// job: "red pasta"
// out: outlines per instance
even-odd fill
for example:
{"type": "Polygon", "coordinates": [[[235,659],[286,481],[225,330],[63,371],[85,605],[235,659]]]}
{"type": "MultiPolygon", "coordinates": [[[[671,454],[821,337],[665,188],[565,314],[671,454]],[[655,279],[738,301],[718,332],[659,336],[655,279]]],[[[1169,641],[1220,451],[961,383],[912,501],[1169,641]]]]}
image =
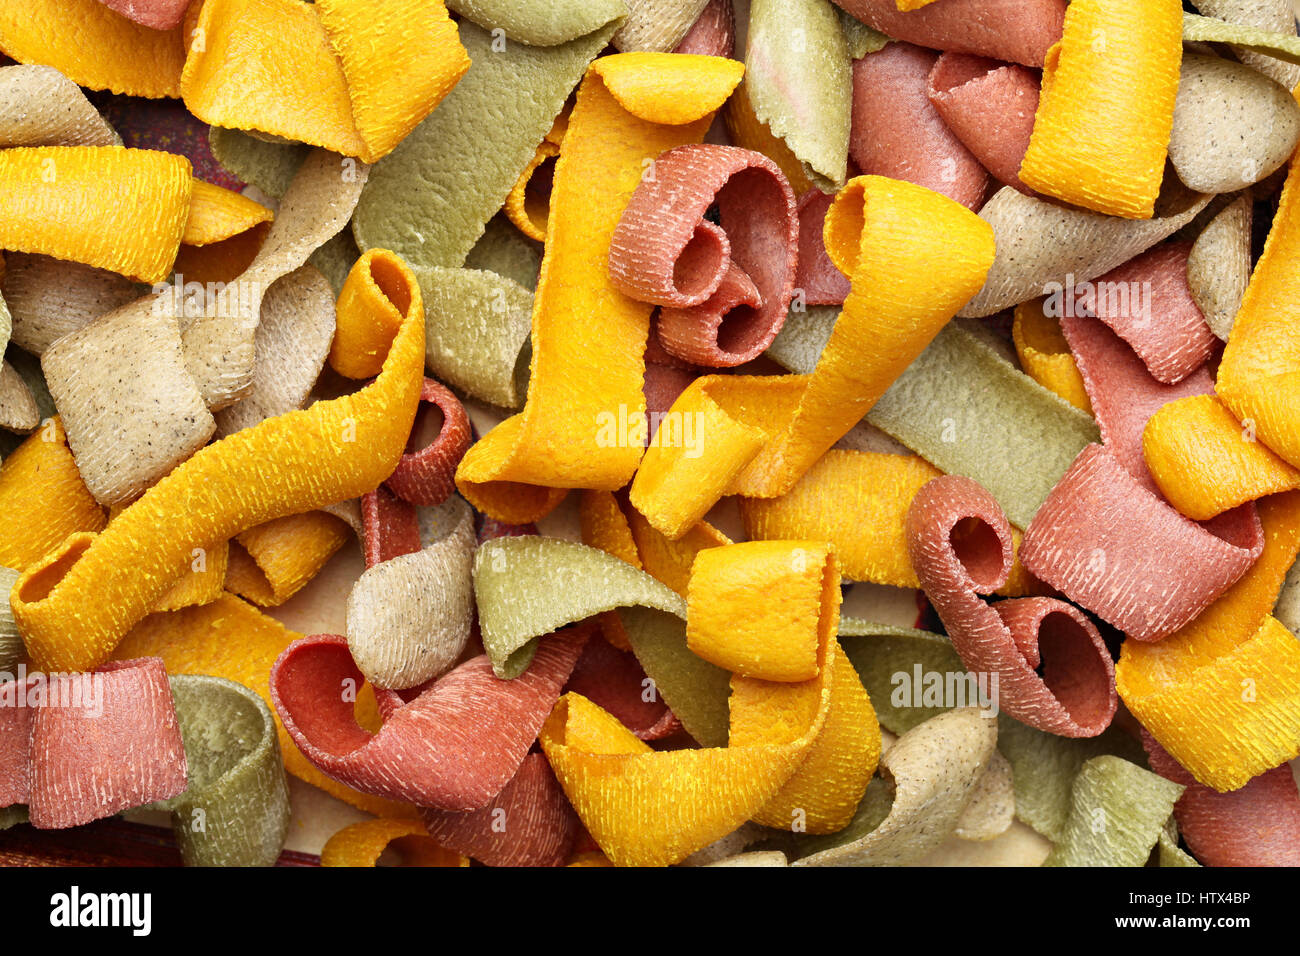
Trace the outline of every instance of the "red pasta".
{"type": "Polygon", "coordinates": [[[710,0],[688,32],[673,50],[674,53],[729,57],[733,55],[735,44],[735,15],[732,0],[710,0]]]}
{"type": "Polygon", "coordinates": [[[486,807],[469,813],[458,813],[423,808],[420,814],[431,837],[440,845],[491,866],[562,866],[569,858],[580,829],[580,823],[544,756],[539,753],[530,753],[524,759],[515,775],[486,807]]]}
{"type": "Polygon", "coordinates": [[[151,29],[163,31],[172,29],[180,23],[191,0],[99,0],[102,4],[122,16],[151,29]]]}
{"type": "Polygon", "coordinates": [[[609,255],[610,281],[626,295],[663,307],[658,321],[659,339],[669,353],[690,363],[712,367],[733,367],[754,359],[770,345],[783,325],[791,298],[797,260],[798,220],[794,195],[780,168],[763,154],[735,147],[706,144],[677,147],[659,156],[634,193],[613,234],[609,255]],[[704,217],[716,203],[721,226],[704,217]]]}
{"type": "Polygon", "coordinates": [[[0,807],[27,802],[33,827],[58,830],[81,825],[147,803],[176,796],[187,787],[187,762],[166,671],[160,658],[143,658],[107,664],[93,673],[35,674],[0,686],[0,807]]]}
{"type": "Polygon", "coordinates": [[[397,496],[414,505],[434,506],[442,503],[455,489],[454,477],[456,468],[469,447],[472,437],[469,418],[462,404],[452,392],[434,380],[425,377],[421,391],[420,404],[406,449],[393,473],[385,483],[397,496]],[[436,432],[431,427],[438,420],[433,413],[435,408],[442,418],[436,432]]]}
{"type": "Polygon", "coordinates": [[[1177,383],[1204,364],[1218,342],[1192,296],[1187,278],[1188,257],[1193,244],[1186,242],[1157,246],[1095,280],[1076,287],[1075,311],[1083,311],[1102,320],[1133,348],[1156,380],[1168,384],[1177,383]]]}
{"type": "Polygon", "coordinates": [[[364,559],[367,569],[402,554],[419,552],[422,548],[417,516],[413,505],[397,497],[382,485],[374,491],[363,495],[361,499],[362,534],[364,559]]]}
{"type": "Polygon", "coordinates": [[[1039,99],[1040,80],[1037,74],[1025,67],[962,53],[946,53],[938,58],[929,74],[927,96],[948,128],[967,148],[995,179],[1030,196],[1038,194],[1019,179],[1019,170],[1029,143],[1039,99]]]}
{"type": "Polygon", "coordinates": [[[543,639],[527,672],[511,681],[496,678],[486,654],[464,662],[400,707],[396,695],[385,695],[383,725],[375,735],[357,725],[353,712],[354,696],[364,679],[352,660],[346,640],[338,635],[318,635],[293,642],[278,658],[269,677],[272,700],[283,724],[302,753],[324,773],[362,792],[442,810],[466,812],[483,808],[515,774],[560,693],[590,633],[590,628],[572,628],[543,639]]]}
{"type": "Polygon", "coordinates": [[[1146,488],[1124,466],[1113,450],[1093,443],[1082,450],[1036,514],[1023,539],[1019,557],[1030,572],[1136,640],[1150,642],[1165,637],[1191,621],[1248,570],[1263,550],[1263,531],[1253,504],[1234,509],[1201,526],[1183,516],[1146,488]]]}
{"type": "Polygon", "coordinates": [[[1144,728],[1142,737],[1153,771],[1187,788],[1173,810],[1181,835],[1198,861],[1208,866],[1300,866],[1300,792],[1289,766],[1284,764],[1255,777],[1239,789],[1224,794],[1199,783],[1144,728]]]}
{"type": "Polygon", "coordinates": [[[839,0],[839,5],[853,16],[894,38],[934,49],[974,54],[1041,68],[1049,48],[1062,38],[1066,0],[937,0],[911,12],[899,12],[895,0],[839,0]]]}
{"type": "Polygon", "coordinates": [[[929,76],[940,55],[909,43],[890,43],[878,51],[868,54],[853,63],[853,98],[850,155],[864,174],[874,174],[902,180],[934,190],[975,211],[983,204],[990,178],[975,156],[951,131],[928,98],[929,76]]]}
{"type": "Polygon", "coordinates": [[[1014,560],[1011,526],[993,497],[972,479],[944,475],[927,483],[912,501],[906,521],[909,556],[929,600],[942,621],[956,651],[969,671],[985,681],[998,674],[998,706],[1017,720],[1047,732],[1069,737],[1094,737],[1108,727],[1117,707],[1113,660],[1097,628],[1075,606],[1053,598],[1039,597],[1009,600],[990,605],[978,595],[992,593],[1005,584],[1014,560]]]}
{"type": "Polygon", "coordinates": [[[669,365],[651,361],[647,358],[643,391],[645,396],[648,425],[646,433],[648,441],[653,441],[659,425],[678,397],[697,376],[695,371],[673,365],[669,365]]]}
{"type": "Polygon", "coordinates": [[[593,640],[588,643],[564,690],[579,693],[611,714],[642,740],[656,740],[673,733],[680,725],[665,703],[653,690],[644,671],[634,655],[613,646],[606,640],[593,640]]]}
{"type": "Polygon", "coordinates": [[[1100,320],[1088,316],[1068,315],[1061,319],[1061,326],[1077,364],[1105,445],[1140,484],[1155,495],[1160,493],[1145,463],[1142,442],[1143,429],[1152,415],[1166,403],[1188,396],[1213,393],[1214,381],[1204,365],[1172,386],[1154,380],[1135,352],[1100,320]]]}
{"type": "Polygon", "coordinates": [[[835,198],[816,189],[811,189],[800,198],[798,205],[799,224],[798,259],[795,282],[796,290],[802,291],[804,305],[841,305],[850,292],[850,281],[831,261],[825,247],[823,232],[826,214],[835,198]]]}

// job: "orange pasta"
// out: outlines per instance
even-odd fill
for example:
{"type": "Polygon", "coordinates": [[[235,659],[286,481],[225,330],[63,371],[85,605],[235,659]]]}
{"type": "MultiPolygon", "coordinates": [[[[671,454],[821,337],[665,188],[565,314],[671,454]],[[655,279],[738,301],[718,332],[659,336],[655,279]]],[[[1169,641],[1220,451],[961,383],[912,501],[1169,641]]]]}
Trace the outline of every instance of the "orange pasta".
{"type": "Polygon", "coordinates": [[[499,520],[520,524],[538,519],[560,502],[566,488],[618,489],[632,476],[641,457],[644,437],[634,424],[620,430],[619,423],[644,421],[643,358],[651,307],[617,292],[608,277],[607,260],[611,235],[647,163],[669,148],[702,140],[712,116],[740,80],[741,64],[719,58],[687,55],[632,53],[601,58],[592,64],[580,88],[555,174],[548,237],[533,313],[531,381],[524,411],[494,428],[469,450],[457,471],[457,486],[471,503],[499,520]]]}
{"type": "MultiPolygon", "coordinates": [[[[334,503],[372,490],[393,471],[404,449],[416,411],[423,375],[423,305],[414,277],[404,270],[408,307],[378,378],[356,393],[263,421],[199,450],[126,509],[101,535],[73,534],[43,562],[29,569],[15,586],[12,601],[18,625],[34,661],[44,668],[83,670],[99,664],[185,570],[193,547],[208,547],[266,521],[334,503]]],[[[371,322],[369,315],[346,312],[339,315],[339,325],[371,322]]]]}
{"type": "Polygon", "coordinates": [[[1151,219],[1163,176],[1179,79],[1182,48],[1182,7],[1178,0],[1074,0],[1067,9],[1063,38],[1047,53],[1040,100],[1029,145],[1020,169],[1020,178],[1030,188],[1087,209],[1126,218],[1151,219]]]}

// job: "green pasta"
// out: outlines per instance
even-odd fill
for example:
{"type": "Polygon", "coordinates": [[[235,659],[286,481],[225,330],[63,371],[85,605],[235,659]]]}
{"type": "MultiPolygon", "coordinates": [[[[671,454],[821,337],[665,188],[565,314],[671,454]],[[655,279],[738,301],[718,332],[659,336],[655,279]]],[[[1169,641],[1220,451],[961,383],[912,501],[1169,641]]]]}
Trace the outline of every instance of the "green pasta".
{"type": "Polygon", "coordinates": [[[849,49],[837,10],[828,0],[752,0],[745,63],[745,87],[757,118],[768,125],[774,135],[783,140],[803,165],[809,180],[824,192],[834,192],[845,184],[851,119],[852,82],[849,49]]]}
{"type": "Polygon", "coordinates": [[[360,249],[385,248],[397,252],[414,268],[459,268],[503,202],[591,61],[607,43],[618,21],[608,22],[580,38],[557,46],[533,47],[520,43],[498,43],[488,31],[462,20],[459,36],[471,59],[471,67],[442,102],[393,152],[374,165],[353,217],[353,231],[360,249]]]}
{"type": "Polygon", "coordinates": [[[1076,778],[1072,789],[1069,815],[1052,852],[1044,862],[1043,866],[1120,866],[1137,867],[1145,865],[1184,787],[1119,757],[1106,755],[1093,758],[1085,763],[1076,778]]]}
{"type": "Polygon", "coordinates": [[[310,150],[305,144],[269,141],[240,130],[229,129],[213,126],[209,132],[209,145],[216,160],[239,179],[256,187],[269,196],[278,198],[283,196],[310,150]]]}
{"type": "Polygon", "coordinates": [[[1178,830],[1174,820],[1171,816],[1159,835],[1157,843],[1157,859],[1161,867],[1199,867],[1200,865],[1193,857],[1181,849],[1178,845],[1178,830]]]}
{"type": "Polygon", "coordinates": [[[1118,756],[1139,766],[1145,764],[1145,756],[1139,743],[1121,729],[1112,726],[1096,738],[1073,739],[1056,736],[1027,726],[1003,714],[999,718],[999,750],[1011,762],[1016,796],[1016,816],[1025,824],[1049,839],[1058,840],[1064,831],[1070,811],[1072,789],[1081,769],[1088,760],[1103,755],[1118,756]]]}
{"type": "Polygon", "coordinates": [[[915,667],[920,667],[923,673],[963,673],[966,669],[947,638],[930,632],[869,622],[851,618],[841,618],[839,633],[840,642],[869,696],[881,725],[895,734],[903,734],[950,707],[895,706],[895,675],[901,674],[912,680],[915,667]]]}
{"type": "Polygon", "coordinates": [[[1294,64],[1300,64],[1300,37],[1268,31],[1245,25],[1229,23],[1215,18],[1185,13],[1183,19],[1183,38],[1185,42],[1224,43],[1279,59],[1294,64]]]}
{"type": "Polygon", "coordinates": [[[27,805],[14,805],[0,809],[0,831],[4,830],[16,825],[27,823],[29,819],[27,805]]]}
{"type": "Polygon", "coordinates": [[[837,7],[848,48],[850,58],[854,60],[861,58],[869,53],[876,52],[892,41],[887,35],[871,27],[849,14],[841,8],[837,7]]]}
{"type": "Polygon", "coordinates": [[[536,292],[542,255],[541,245],[525,236],[501,213],[489,221],[482,236],[470,251],[464,263],[466,269],[480,270],[494,272],[517,283],[532,292],[536,292]]]}
{"type": "Polygon", "coordinates": [[[690,735],[704,747],[726,747],[729,735],[729,701],[731,673],[698,656],[687,647],[684,620],[673,614],[647,607],[635,606],[619,609],[618,613],[636,657],[659,694],[690,735]]]}
{"type": "Polygon", "coordinates": [[[628,11],[622,0],[535,0],[529,3],[520,3],[515,0],[447,0],[447,8],[488,31],[500,30],[509,40],[535,46],[553,46],[576,40],[625,15],[628,11]]]}
{"type": "Polygon", "coordinates": [[[483,642],[498,678],[514,678],[524,672],[532,661],[538,639],[564,626],[616,608],[644,606],[685,618],[685,604],[681,597],[649,575],[611,554],[570,541],[534,536],[496,538],[480,545],[474,560],[474,588],[483,642]]]}
{"type": "Polygon", "coordinates": [[[415,270],[424,298],[426,317],[426,362],[434,377],[477,398],[503,408],[518,409],[523,403],[529,376],[531,317],[541,258],[537,244],[520,233],[504,216],[498,215],[488,222],[485,232],[471,250],[462,269],[434,268],[415,270]]]}
{"type": "Polygon", "coordinates": [[[289,808],[288,788],[274,720],[262,697],[240,684],[212,676],[178,675],[170,678],[188,764],[188,788],[180,795],[158,805],[172,812],[173,829],[186,866],[270,866],[278,859],[288,830],[289,808]]]}
{"type": "Polygon", "coordinates": [[[320,271],[329,282],[334,291],[335,297],[341,292],[343,285],[353,265],[361,255],[349,230],[344,229],[315,250],[308,258],[308,263],[320,271]]]}
{"type": "Polygon", "coordinates": [[[435,378],[492,404],[511,409],[521,407],[525,398],[530,356],[529,341],[534,294],[515,281],[493,272],[473,269],[415,268],[425,305],[426,363],[435,378]]]}

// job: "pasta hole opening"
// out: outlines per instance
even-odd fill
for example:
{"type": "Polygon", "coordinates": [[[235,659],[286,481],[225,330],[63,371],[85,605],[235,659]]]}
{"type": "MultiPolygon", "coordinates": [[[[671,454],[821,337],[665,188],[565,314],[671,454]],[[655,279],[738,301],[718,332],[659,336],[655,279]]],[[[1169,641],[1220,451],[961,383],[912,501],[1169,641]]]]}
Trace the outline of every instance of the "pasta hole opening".
{"type": "Polygon", "coordinates": [[[993,591],[999,586],[1004,569],[1004,557],[1002,541],[994,528],[979,517],[969,516],[961,519],[953,526],[949,534],[949,541],[955,555],[980,591],[993,591]]]}
{"type": "Polygon", "coordinates": [[[1101,728],[1108,724],[1114,710],[1107,705],[1111,697],[1106,690],[1112,680],[1103,653],[1094,644],[1088,628],[1072,615],[1064,611],[1052,611],[1040,620],[1038,628],[1038,646],[1041,664],[1037,670],[1045,685],[1075,722],[1085,727],[1101,728]]]}
{"type": "Polygon", "coordinates": [[[696,303],[704,300],[716,289],[724,274],[730,257],[729,243],[719,226],[706,221],[696,225],[693,235],[673,264],[673,284],[678,294],[696,303]]]}
{"type": "Polygon", "coordinates": [[[22,586],[18,597],[24,603],[34,603],[44,600],[62,581],[89,548],[93,539],[88,537],[72,544],[56,558],[43,568],[31,576],[22,586]]]}
{"type": "Polygon", "coordinates": [[[414,423],[405,448],[407,454],[416,453],[435,444],[441,435],[446,418],[441,407],[435,403],[422,401],[418,406],[414,423]]]}
{"type": "Polygon", "coordinates": [[[759,310],[752,305],[742,304],[727,311],[722,317],[717,333],[717,341],[719,349],[732,356],[746,360],[755,356],[750,355],[761,343],[765,330],[756,321],[760,315],[759,310]]]}
{"type": "Polygon", "coordinates": [[[410,309],[412,297],[405,273],[396,262],[381,256],[375,256],[370,263],[370,274],[375,283],[383,294],[393,305],[401,315],[405,316],[410,309]]]}

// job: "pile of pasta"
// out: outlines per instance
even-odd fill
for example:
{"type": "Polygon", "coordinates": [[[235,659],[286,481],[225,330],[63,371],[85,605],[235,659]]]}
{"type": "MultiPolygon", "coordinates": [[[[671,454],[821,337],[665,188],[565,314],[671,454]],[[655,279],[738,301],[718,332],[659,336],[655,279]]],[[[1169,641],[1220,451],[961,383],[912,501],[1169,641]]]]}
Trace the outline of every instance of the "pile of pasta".
{"type": "Polygon", "coordinates": [[[272,865],[290,832],[290,774],[357,811],[319,852],[323,865],[375,865],[390,846],[428,866],[895,865],[936,862],[1196,866],[1300,864],[1300,319],[1299,40],[1290,0],[1102,0],[40,0],[0,0],[0,350],[0,581],[0,825],[64,830],[136,808],[167,812],[188,865],[272,865]]]}

